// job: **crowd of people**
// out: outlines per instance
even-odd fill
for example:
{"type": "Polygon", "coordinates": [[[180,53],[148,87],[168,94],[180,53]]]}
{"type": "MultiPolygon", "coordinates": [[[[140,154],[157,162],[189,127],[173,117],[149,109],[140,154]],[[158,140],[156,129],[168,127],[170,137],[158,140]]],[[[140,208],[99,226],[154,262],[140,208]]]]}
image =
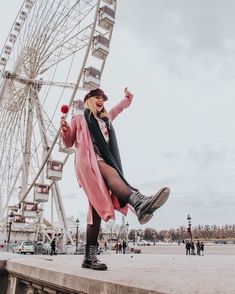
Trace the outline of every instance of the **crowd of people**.
{"type": "Polygon", "coordinates": [[[204,256],[204,243],[199,241],[196,242],[196,247],[193,241],[192,242],[186,241],[185,250],[186,248],[186,255],[193,255],[204,256]],[[196,253],[195,251],[196,248],[196,253]]]}
{"type": "Polygon", "coordinates": [[[121,253],[125,254],[126,252],[127,245],[125,240],[121,241],[123,242],[117,242],[115,245],[116,254],[121,253]]]}

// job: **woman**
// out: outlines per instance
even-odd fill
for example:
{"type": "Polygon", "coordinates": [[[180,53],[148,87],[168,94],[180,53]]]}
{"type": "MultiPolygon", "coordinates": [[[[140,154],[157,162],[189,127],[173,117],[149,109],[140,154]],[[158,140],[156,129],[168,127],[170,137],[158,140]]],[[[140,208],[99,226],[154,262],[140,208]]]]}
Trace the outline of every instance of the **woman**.
{"type": "Polygon", "coordinates": [[[97,270],[106,270],[107,266],[96,258],[97,250],[97,241],[101,222],[101,218],[105,221],[111,219],[115,219],[115,210],[118,210],[126,216],[129,204],[133,208],[141,225],[146,223],[153,217],[153,212],[165,203],[168,198],[170,192],[169,188],[163,188],[153,196],[147,197],[143,195],[135,188],[130,185],[124,177],[115,133],[111,122],[126,108],[131,104],[134,95],[125,88],[125,98],[107,113],[103,103],[109,99],[101,89],[91,90],[84,98],[84,102],[85,108],[83,114],[74,116],[70,127],[63,117],[61,119],[61,128],[63,140],[66,147],[69,148],[75,143],[76,150],[75,161],[75,168],[78,181],[80,185],[84,190],[87,196],[89,203],[89,207],[86,236],[87,240],[86,245],[86,251],[82,267],[97,270]]]}

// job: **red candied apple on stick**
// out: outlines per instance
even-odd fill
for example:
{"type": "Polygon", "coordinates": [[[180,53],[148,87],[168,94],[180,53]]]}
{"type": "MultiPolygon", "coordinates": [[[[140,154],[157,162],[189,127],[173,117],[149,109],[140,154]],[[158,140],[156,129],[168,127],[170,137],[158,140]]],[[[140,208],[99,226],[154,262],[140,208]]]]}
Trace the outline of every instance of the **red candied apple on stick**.
{"type": "Polygon", "coordinates": [[[63,114],[63,115],[67,114],[69,110],[69,106],[66,104],[65,104],[61,106],[61,111],[63,114]]]}

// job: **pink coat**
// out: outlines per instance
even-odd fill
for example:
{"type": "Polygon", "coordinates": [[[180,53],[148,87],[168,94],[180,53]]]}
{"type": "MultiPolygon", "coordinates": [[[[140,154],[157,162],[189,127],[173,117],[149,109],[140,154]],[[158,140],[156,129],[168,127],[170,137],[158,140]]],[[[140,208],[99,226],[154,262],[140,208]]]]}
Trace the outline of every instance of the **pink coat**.
{"type": "MultiPolygon", "coordinates": [[[[97,162],[92,141],[86,121],[84,115],[76,115],[72,120],[70,127],[68,132],[62,134],[64,143],[67,148],[72,147],[74,143],[76,148],[75,161],[75,169],[77,178],[80,185],[84,190],[90,204],[86,223],[91,224],[93,223],[91,210],[91,206],[93,206],[104,221],[108,221],[110,218],[115,220],[115,209],[126,215],[128,210],[128,205],[122,208],[120,206],[117,197],[110,192],[107,187],[100,172],[97,162]]],[[[130,97],[126,97],[109,111],[109,116],[112,122],[117,116],[120,113],[131,104],[133,97],[130,97]]]]}

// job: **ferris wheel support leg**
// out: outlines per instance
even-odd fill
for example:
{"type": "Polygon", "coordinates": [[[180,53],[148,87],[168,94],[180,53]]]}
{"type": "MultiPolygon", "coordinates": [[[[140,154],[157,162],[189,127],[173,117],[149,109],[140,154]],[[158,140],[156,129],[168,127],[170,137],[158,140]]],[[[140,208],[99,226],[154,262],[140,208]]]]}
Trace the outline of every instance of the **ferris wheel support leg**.
{"type": "Polygon", "coordinates": [[[63,226],[65,234],[67,235],[67,237],[72,244],[74,243],[74,242],[71,237],[68,231],[66,220],[64,205],[63,204],[61,195],[58,183],[56,182],[54,182],[55,193],[54,196],[54,202],[56,207],[57,213],[57,215],[59,219],[60,224],[63,226]]]}
{"type": "Polygon", "coordinates": [[[23,169],[22,184],[21,193],[23,194],[26,192],[28,184],[29,178],[30,161],[31,151],[31,147],[33,128],[33,115],[34,107],[33,98],[34,92],[31,90],[29,94],[28,101],[30,102],[28,102],[30,106],[28,112],[27,120],[26,137],[25,147],[23,157],[23,169]]]}
{"type": "Polygon", "coordinates": [[[2,87],[0,93],[0,103],[3,98],[3,96],[5,92],[6,86],[7,88],[8,80],[4,79],[2,87]]]}
{"type": "MultiPolygon", "coordinates": [[[[52,223],[53,221],[53,201],[55,204],[56,210],[60,225],[63,227],[63,231],[68,235],[67,232],[67,228],[65,212],[60,191],[59,186],[57,182],[54,182],[53,186],[52,187],[52,205],[51,209],[52,217],[52,223]]],[[[34,96],[36,103],[36,111],[38,119],[39,122],[41,126],[40,131],[41,131],[41,135],[44,147],[47,150],[49,147],[49,141],[47,137],[45,124],[44,123],[42,107],[39,100],[38,95],[38,94],[35,90],[34,96]]],[[[43,156],[44,160],[46,157],[46,152],[43,156]]],[[[70,240],[69,236],[68,237],[70,240]]]]}
{"type": "MultiPolygon", "coordinates": [[[[8,209],[8,205],[13,193],[14,192],[16,183],[20,173],[22,170],[22,165],[18,172],[13,183],[11,190],[8,196],[5,204],[4,207],[3,213],[5,214],[6,210],[8,209]]],[[[20,193],[18,196],[20,197],[20,193]]]]}
{"type": "Polygon", "coordinates": [[[0,193],[0,221],[4,219],[3,209],[2,196],[0,193]]]}

